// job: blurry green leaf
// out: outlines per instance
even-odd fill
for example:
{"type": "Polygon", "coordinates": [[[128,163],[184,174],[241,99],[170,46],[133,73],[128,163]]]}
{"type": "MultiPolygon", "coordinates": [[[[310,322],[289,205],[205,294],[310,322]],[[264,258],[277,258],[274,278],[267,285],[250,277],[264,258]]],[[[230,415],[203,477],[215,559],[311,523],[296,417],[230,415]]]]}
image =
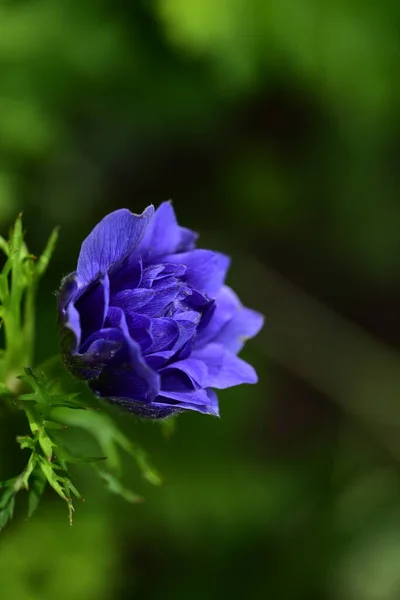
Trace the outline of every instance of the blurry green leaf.
{"type": "Polygon", "coordinates": [[[138,503],[143,501],[143,498],[139,496],[130,490],[123,486],[121,482],[111,473],[102,469],[97,465],[93,465],[97,473],[103,481],[104,481],[109,492],[120,496],[130,503],[138,503]]]}

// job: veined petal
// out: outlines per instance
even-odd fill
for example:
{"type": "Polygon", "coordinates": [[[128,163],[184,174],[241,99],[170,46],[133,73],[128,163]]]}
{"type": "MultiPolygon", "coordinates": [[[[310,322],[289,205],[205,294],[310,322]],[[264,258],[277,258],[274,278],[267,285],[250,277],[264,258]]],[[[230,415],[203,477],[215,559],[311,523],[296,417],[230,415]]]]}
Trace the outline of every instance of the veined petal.
{"type": "Polygon", "coordinates": [[[138,289],[127,289],[115,294],[111,298],[111,304],[122,309],[126,312],[134,313],[135,312],[139,312],[143,307],[152,302],[155,295],[155,291],[148,289],[140,288],[138,289]]]}
{"type": "Polygon", "coordinates": [[[171,202],[163,202],[157,209],[142,241],[138,250],[147,262],[161,256],[179,251],[188,250],[193,248],[196,238],[196,234],[185,228],[181,228],[178,224],[171,202]]]}
{"type": "Polygon", "coordinates": [[[141,215],[137,215],[124,208],[109,214],[97,225],[83,242],[78,260],[77,272],[78,280],[80,286],[90,283],[98,277],[104,275],[114,266],[121,263],[139,245],[154,214],[154,206],[149,206],[141,215]]]}

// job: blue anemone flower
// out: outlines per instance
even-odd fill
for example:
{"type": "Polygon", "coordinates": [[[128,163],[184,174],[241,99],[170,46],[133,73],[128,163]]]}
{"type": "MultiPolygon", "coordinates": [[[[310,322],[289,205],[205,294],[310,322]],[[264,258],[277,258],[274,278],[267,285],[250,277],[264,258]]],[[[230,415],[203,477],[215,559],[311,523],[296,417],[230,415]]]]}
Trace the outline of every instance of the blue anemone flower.
{"type": "Polygon", "coordinates": [[[140,216],[122,208],[106,216],[93,230],[82,244],[76,271],[63,279],[59,295],[59,321],[64,361],[73,374],[87,381],[94,393],[142,417],[163,418],[182,411],[191,410],[219,416],[218,399],[214,389],[223,389],[243,383],[256,383],[257,376],[253,368],[237,356],[245,341],[261,330],[263,318],[260,314],[243,306],[233,291],[224,283],[230,260],[221,253],[196,248],[197,235],[192,231],[178,225],[171,203],[165,201],[156,210],[149,205],[140,216]]]}

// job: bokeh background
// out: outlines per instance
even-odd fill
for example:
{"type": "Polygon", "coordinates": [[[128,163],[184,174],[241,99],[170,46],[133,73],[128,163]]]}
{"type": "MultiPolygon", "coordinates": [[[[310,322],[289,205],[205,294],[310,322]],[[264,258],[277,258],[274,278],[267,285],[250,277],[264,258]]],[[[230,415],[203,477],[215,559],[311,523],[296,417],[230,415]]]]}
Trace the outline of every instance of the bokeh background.
{"type": "MultiPolygon", "coordinates": [[[[233,255],[229,281],[245,303],[266,314],[265,331],[248,345],[243,355],[258,368],[260,384],[220,392],[221,420],[192,413],[179,417],[174,434],[167,439],[159,426],[118,417],[127,434],[145,446],[166,479],[161,489],[146,484],[128,459],[124,482],[146,498],[137,507],[107,493],[83,465],[73,472],[87,502],[78,505],[73,528],[69,528],[64,503],[49,493],[31,522],[16,519],[0,538],[0,597],[18,600],[79,600],[259,598],[311,600],[398,600],[400,596],[400,240],[400,128],[399,117],[400,9],[397,0],[369,3],[358,0],[113,0],[2,0],[0,7],[0,225],[3,235],[22,208],[31,251],[39,252],[54,224],[62,226],[59,246],[40,292],[38,323],[38,361],[57,352],[55,296],[60,277],[73,270],[82,239],[106,212],[123,206],[139,213],[146,205],[172,198],[181,223],[200,232],[202,244],[233,255]]],[[[0,479],[17,473],[24,459],[14,441],[23,424],[9,415],[0,422],[0,479]]]]}

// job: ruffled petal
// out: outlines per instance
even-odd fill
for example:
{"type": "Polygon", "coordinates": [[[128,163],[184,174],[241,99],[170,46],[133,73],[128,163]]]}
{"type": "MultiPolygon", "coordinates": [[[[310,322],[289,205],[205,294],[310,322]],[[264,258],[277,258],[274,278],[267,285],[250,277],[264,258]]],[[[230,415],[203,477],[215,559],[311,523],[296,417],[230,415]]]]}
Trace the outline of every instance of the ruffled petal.
{"type": "Polygon", "coordinates": [[[206,383],[208,375],[208,370],[204,362],[200,360],[192,358],[189,358],[184,360],[175,362],[161,369],[160,368],[161,380],[161,388],[167,390],[176,390],[180,389],[184,386],[190,389],[197,389],[207,387],[206,383]]]}
{"type": "Polygon", "coordinates": [[[201,329],[196,337],[195,348],[200,348],[211,342],[218,343],[237,354],[242,348],[246,340],[256,335],[262,327],[263,323],[263,316],[255,311],[243,307],[239,299],[232,289],[227,286],[223,286],[216,296],[214,312],[206,327],[201,329]]]}
{"type": "Polygon", "coordinates": [[[160,352],[158,351],[168,350],[172,348],[180,336],[180,330],[178,324],[172,318],[158,318],[156,319],[151,319],[150,333],[152,340],[152,345],[146,349],[146,353],[160,352]]]}
{"type": "Polygon", "coordinates": [[[208,370],[205,387],[210,387],[218,389],[223,389],[244,383],[256,383],[258,379],[255,371],[253,367],[219,344],[210,343],[205,347],[192,353],[192,357],[200,360],[204,362],[208,370]]]}
{"type": "Polygon", "coordinates": [[[213,341],[222,345],[234,353],[239,353],[247,340],[255,336],[262,328],[264,321],[263,315],[251,309],[240,307],[233,317],[220,331],[215,337],[213,341]]]}
{"type": "Polygon", "coordinates": [[[190,252],[168,255],[165,260],[173,263],[186,265],[187,269],[184,277],[188,284],[197,290],[212,295],[218,292],[224,282],[230,262],[229,257],[217,252],[200,249],[196,249],[190,252]]]}
{"type": "Polygon", "coordinates": [[[123,261],[139,245],[154,214],[154,207],[150,206],[139,216],[126,209],[121,209],[107,215],[92,231],[82,244],[77,267],[78,282],[80,286],[86,285],[98,277],[106,274],[110,269],[123,261]]]}

